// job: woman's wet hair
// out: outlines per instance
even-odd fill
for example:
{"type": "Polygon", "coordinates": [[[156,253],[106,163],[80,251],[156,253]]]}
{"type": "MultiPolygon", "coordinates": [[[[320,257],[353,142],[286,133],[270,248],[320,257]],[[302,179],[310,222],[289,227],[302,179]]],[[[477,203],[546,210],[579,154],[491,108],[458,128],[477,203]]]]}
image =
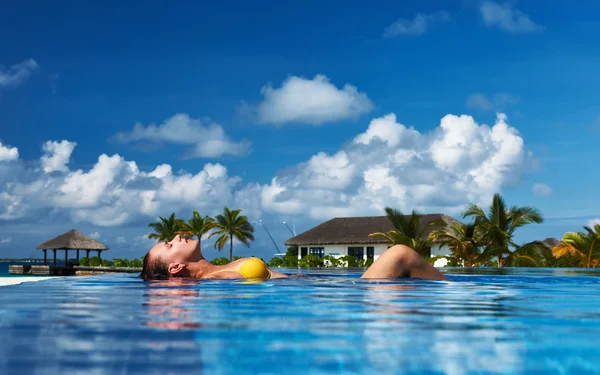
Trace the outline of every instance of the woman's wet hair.
{"type": "Polygon", "coordinates": [[[149,253],[144,257],[142,272],[139,276],[145,281],[154,280],[167,280],[171,277],[168,271],[168,264],[159,258],[154,256],[152,260],[149,253]]]}

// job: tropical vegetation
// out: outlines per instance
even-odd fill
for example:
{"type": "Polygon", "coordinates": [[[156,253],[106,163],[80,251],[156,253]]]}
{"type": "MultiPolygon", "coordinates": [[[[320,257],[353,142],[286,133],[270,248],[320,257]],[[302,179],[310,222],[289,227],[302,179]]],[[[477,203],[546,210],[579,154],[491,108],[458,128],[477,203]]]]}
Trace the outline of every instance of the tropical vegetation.
{"type": "Polygon", "coordinates": [[[149,224],[149,227],[154,228],[154,232],[148,235],[148,239],[155,239],[159,242],[170,241],[178,234],[184,237],[191,238],[196,237],[199,241],[201,246],[202,237],[209,233],[208,238],[218,236],[213,246],[220,251],[229,243],[229,262],[234,261],[233,252],[233,241],[236,240],[250,247],[250,242],[254,240],[254,228],[249,221],[247,217],[241,214],[241,210],[237,209],[231,210],[225,206],[223,212],[213,218],[208,216],[202,216],[194,209],[192,216],[187,222],[172,213],[169,218],[159,217],[160,221],[149,224]]]}
{"type": "Polygon", "coordinates": [[[184,236],[192,238],[195,236],[198,239],[200,248],[201,246],[202,237],[209,232],[215,227],[215,221],[213,218],[206,216],[202,217],[198,212],[199,211],[194,210],[191,219],[187,223],[181,220],[179,224],[178,233],[184,236]]]}
{"type": "Polygon", "coordinates": [[[600,224],[596,224],[592,227],[588,226],[583,227],[586,232],[570,232],[565,234],[560,244],[552,250],[556,258],[568,258],[572,266],[587,268],[594,268],[600,266],[600,224]]]}
{"type": "Polygon", "coordinates": [[[227,242],[229,242],[229,260],[233,261],[233,242],[234,238],[249,247],[250,245],[250,241],[254,241],[254,237],[253,235],[254,229],[248,220],[246,216],[240,215],[241,209],[230,210],[225,206],[223,213],[216,216],[214,226],[216,230],[209,235],[209,239],[214,236],[219,236],[214,243],[214,247],[221,251],[227,242]]]}
{"type": "Polygon", "coordinates": [[[393,244],[399,244],[407,246],[413,249],[423,256],[429,256],[431,245],[433,241],[433,237],[424,235],[431,227],[438,226],[444,226],[447,224],[442,220],[435,220],[428,222],[424,225],[421,225],[423,215],[414,209],[410,215],[405,215],[399,210],[386,206],[385,211],[387,217],[391,222],[394,229],[384,232],[376,232],[369,235],[372,236],[378,236],[386,239],[393,244]]]}
{"type": "Polygon", "coordinates": [[[159,242],[165,242],[170,241],[178,234],[182,227],[182,224],[186,224],[180,219],[175,217],[175,213],[172,213],[169,218],[159,217],[160,221],[148,224],[148,226],[154,229],[154,233],[150,233],[148,236],[149,239],[155,239],[159,242]]]}
{"type": "MultiPolygon", "coordinates": [[[[547,267],[581,267],[590,268],[600,266],[600,225],[585,227],[583,232],[566,233],[556,248],[542,241],[516,243],[515,236],[522,227],[543,222],[543,216],[536,208],[529,206],[508,206],[501,194],[495,194],[490,205],[486,208],[471,203],[466,207],[462,216],[473,220],[469,223],[448,223],[441,219],[423,223],[423,215],[415,210],[406,215],[398,209],[386,206],[385,213],[394,228],[386,232],[376,232],[369,235],[385,238],[390,244],[401,244],[411,247],[432,263],[441,257],[431,257],[430,249],[434,245],[447,246],[451,253],[447,258],[449,265],[472,267],[478,266],[547,267]]],[[[229,243],[229,257],[219,257],[210,262],[217,265],[226,264],[238,258],[233,256],[233,242],[237,241],[249,247],[254,238],[254,228],[240,210],[225,207],[222,213],[214,217],[202,216],[196,211],[192,211],[192,217],[186,221],[179,218],[173,213],[167,218],[160,217],[158,222],[148,224],[154,231],[147,237],[159,241],[169,241],[177,235],[199,239],[216,237],[214,247],[221,252],[229,243]]],[[[283,256],[273,258],[269,262],[270,267],[368,267],[373,261],[359,260],[352,256],[337,257],[308,255],[299,260],[297,246],[290,246],[283,256]]],[[[141,260],[113,259],[112,266],[141,266],[141,260]]],[[[89,263],[100,264],[104,262],[90,258],[89,263]]]]}

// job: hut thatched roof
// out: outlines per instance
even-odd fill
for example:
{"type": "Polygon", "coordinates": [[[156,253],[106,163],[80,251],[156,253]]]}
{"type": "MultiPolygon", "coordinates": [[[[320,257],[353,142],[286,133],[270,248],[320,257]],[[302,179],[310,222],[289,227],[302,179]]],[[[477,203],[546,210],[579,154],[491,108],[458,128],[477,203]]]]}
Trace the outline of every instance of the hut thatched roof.
{"type": "Polygon", "coordinates": [[[57,249],[78,250],[76,249],[85,250],[108,250],[108,247],[101,243],[93,239],[82,234],[74,229],[71,230],[56,237],[37,246],[36,249],[57,249]]]}
{"type": "MultiPolygon", "coordinates": [[[[355,217],[335,218],[321,224],[286,241],[285,245],[289,246],[339,244],[379,244],[388,243],[387,240],[381,237],[369,237],[369,234],[376,232],[386,232],[393,229],[392,224],[386,216],[372,216],[370,217],[355,217]]],[[[440,219],[444,219],[448,224],[457,223],[455,219],[443,214],[427,214],[422,216],[420,222],[421,228],[431,221],[440,219]]],[[[432,227],[423,234],[426,236],[436,227],[432,227]]]]}

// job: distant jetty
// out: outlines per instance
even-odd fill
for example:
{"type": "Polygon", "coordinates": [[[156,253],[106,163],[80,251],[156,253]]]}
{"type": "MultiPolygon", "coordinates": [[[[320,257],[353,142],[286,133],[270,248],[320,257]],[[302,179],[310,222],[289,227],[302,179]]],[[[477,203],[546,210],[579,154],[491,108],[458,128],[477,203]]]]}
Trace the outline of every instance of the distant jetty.
{"type": "Polygon", "coordinates": [[[9,273],[12,275],[24,275],[47,276],[77,276],[113,273],[138,273],[142,271],[142,268],[132,267],[116,267],[94,266],[72,266],[36,265],[9,265],[9,273]]]}

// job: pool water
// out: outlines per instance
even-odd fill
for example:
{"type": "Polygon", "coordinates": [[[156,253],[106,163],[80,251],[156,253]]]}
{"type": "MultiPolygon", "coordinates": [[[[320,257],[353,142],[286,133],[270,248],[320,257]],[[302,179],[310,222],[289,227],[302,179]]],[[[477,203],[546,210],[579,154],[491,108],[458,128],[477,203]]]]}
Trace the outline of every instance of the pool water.
{"type": "Polygon", "coordinates": [[[131,275],[108,275],[89,277],[69,277],[0,288],[0,374],[362,374],[600,374],[600,278],[597,273],[551,270],[503,270],[501,275],[475,270],[447,269],[450,282],[407,280],[373,282],[359,279],[360,272],[335,271],[309,272],[309,277],[261,282],[215,281],[144,282],[131,275]]]}

